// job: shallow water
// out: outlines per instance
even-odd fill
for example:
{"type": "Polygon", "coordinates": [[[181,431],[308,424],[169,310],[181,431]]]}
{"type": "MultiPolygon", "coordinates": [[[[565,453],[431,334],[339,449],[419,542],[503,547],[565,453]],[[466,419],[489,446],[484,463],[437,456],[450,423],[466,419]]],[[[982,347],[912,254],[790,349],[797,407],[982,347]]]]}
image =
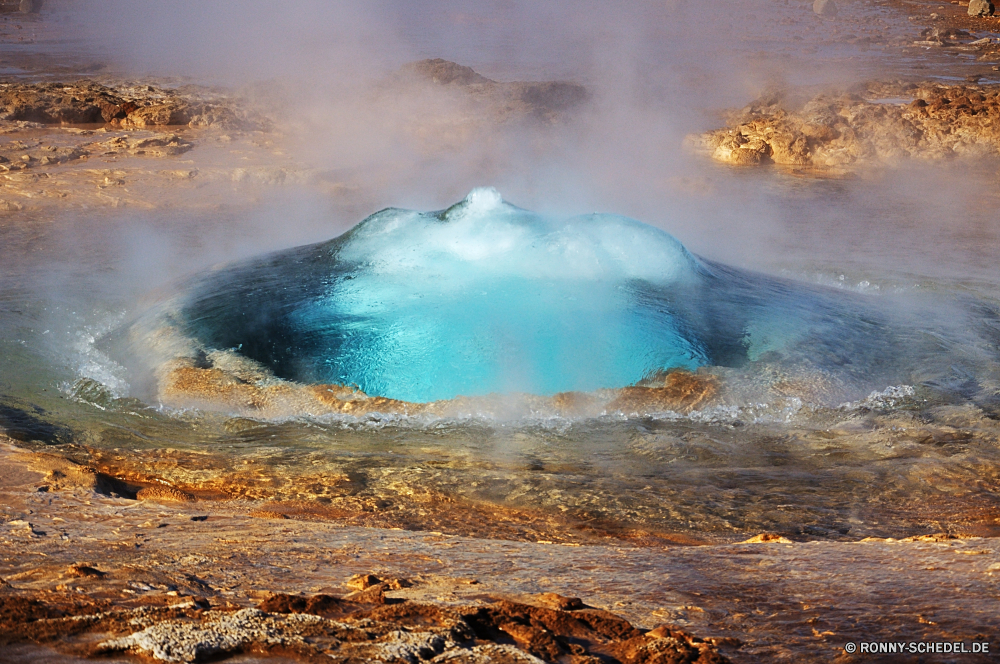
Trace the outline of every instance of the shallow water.
{"type": "MultiPolygon", "coordinates": [[[[80,217],[3,228],[0,377],[3,425],[14,437],[88,461],[138,486],[159,479],[206,496],[270,500],[278,511],[358,523],[530,540],[593,541],[611,536],[643,543],[730,540],[767,530],[802,538],[851,539],[945,531],[995,535],[1000,475],[996,275],[992,270],[998,228],[987,206],[953,207],[948,223],[907,207],[905,196],[871,197],[872,183],[848,180],[834,184],[792,179],[763,187],[740,175],[726,185],[737,191],[748,185],[776,211],[768,258],[744,254],[753,268],[772,272],[810,292],[839,293],[880,313],[887,350],[902,358],[889,377],[877,372],[882,353],[845,358],[844,366],[826,366],[819,381],[814,367],[794,375],[780,360],[708,368],[729,388],[722,403],[691,412],[608,413],[576,418],[554,415],[499,398],[449,415],[286,416],[272,420],[208,409],[162,407],[141,380],[104,354],[99,339],[177,292],[176,281],[156,284],[136,281],[135,254],[112,240],[125,228],[168,223],[159,216],[80,217]],[[846,403],[830,396],[828,376],[849,376],[853,395],[846,403]]],[[[171,231],[188,249],[164,275],[195,272],[218,256],[187,233],[214,224],[240,227],[239,218],[172,217],[171,231]]],[[[728,219],[705,217],[708,226],[725,227],[728,219]]],[[[905,173],[909,183],[934,174],[905,173]]]]}
{"type": "MultiPolygon", "coordinates": [[[[806,539],[847,539],[944,531],[997,535],[1000,479],[1000,363],[996,311],[1000,304],[1000,233],[992,163],[900,168],[835,181],[721,169],[678,154],[681,135],[720,123],[706,108],[745,103],[769,80],[815,85],[894,71],[900,76],[929,73],[929,63],[954,61],[954,53],[913,54],[884,47],[893,38],[915,39],[917,32],[889,6],[862,7],[850,21],[826,22],[796,3],[757,3],[747,12],[632,15],[619,31],[562,25],[555,41],[529,40],[493,9],[399,18],[401,40],[392,44],[390,60],[442,56],[471,65],[498,79],[572,77],[641,99],[648,114],[600,117],[639,126],[617,151],[563,152],[561,147],[520,179],[502,158],[484,170],[511,184],[513,202],[566,217],[588,212],[593,200],[602,200],[601,211],[639,219],[672,234],[704,263],[748,277],[751,287],[779,283],[818,296],[853,321],[850,337],[837,337],[838,319],[804,346],[822,361],[798,363],[762,352],[743,361],[705,361],[703,369],[725,386],[719,402],[694,411],[613,412],[566,416],[515,396],[461,404],[448,414],[284,415],[274,417],[162,404],[153,377],[111,357],[104,339],[181,292],[210,267],[337,236],[374,210],[429,199],[444,207],[482,181],[469,182],[464,163],[419,161],[412,191],[397,199],[378,184],[390,178],[377,167],[350,202],[315,201],[315,192],[295,190],[285,198],[246,204],[243,190],[206,212],[115,209],[24,213],[0,230],[0,426],[18,440],[92,463],[138,486],[161,479],[207,497],[267,499],[277,511],[358,523],[520,539],[593,542],[610,536],[645,543],[733,540],[766,530],[806,539]],[[618,79],[623,40],[644,73],[618,79]],[[572,169],[580,155],[602,163],[605,170],[572,169]],[[874,37],[872,47],[849,42],[851,35],[874,37]]],[[[59,71],[76,71],[97,50],[65,36],[59,71]]],[[[54,60],[43,58],[25,69],[34,77],[50,77],[54,60]]],[[[541,20],[529,28],[550,35],[552,26],[541,20]]],[[[557,136],[570,145],[580,137],[571,133],[557,136]]],[[[207,67],[226,64],[207,56],[207,67]]]]}

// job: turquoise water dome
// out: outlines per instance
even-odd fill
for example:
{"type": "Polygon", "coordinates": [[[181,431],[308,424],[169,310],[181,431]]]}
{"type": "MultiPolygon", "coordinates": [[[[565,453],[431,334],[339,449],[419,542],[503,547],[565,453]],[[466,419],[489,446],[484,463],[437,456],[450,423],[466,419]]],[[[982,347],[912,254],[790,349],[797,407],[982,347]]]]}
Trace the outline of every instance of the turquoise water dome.
{"type": "Polygon", "coordinates": [[[559,218],[537,214],[504,202],[493,188],[479,188],[445,211],[423,212],[390,208],[370,216],[348,232],[329,241],[283,251],[209,273],[196,280],[184,293],[178,324],[202,351],[232,350],[265,365],[279,377],[304,383],[332,383],[356,386],[368,394],[418,402],[495,393],[523,392],[541,395],[627,386],[659,371],[715,365],[735,367],[753,364],[819,369],[850,385],[898,377],[896,357],[905,345],[895,336],[879,302],[849,293],[777,279],[696,258],[666,231],[611,213],[559,218]]]}
{"type": "Polygon", "coordinates": [[[688,286],[698,280],[699,262],[672,236],[651,226],[616,215],[596,214],[564,219],[548,218],[506,203],[494,188],[478,188],[448,210],[428,213],[397,209],[379,211],[333,241],[277,254],[220,280],[218,276],[185,311],[194,335],[213,347],[233,348],[270,366],[279,376],[304,382],[355,385],[368,394],[418,402],[492,393],[524,392],[543,394],[629,385],[658,370],[673,368],[695,369],[709,361],[704,345],[650,291],[688,286]]]}
{"type": "Polygon", "coordinates": [[[649,306],[636,292],[635,281],[649,281],[663,286],[693,277],[696,261],[672,236],[644,224],[611,215],[593,215],[560,221],[542,217],[504,202],[494,188],[474,189],[462,202],[441,213],[422,213],[391,209],[373,215],[352,231],[337,253],[337,262],[353,268],[330,284],[326,293],[292,312],[292,325],[328,339],[326,349],[314,364],[320,381],[359,385],[365,392],[414,402],[498,392],[527,392],[542,394],[627,385],[662,367],[696,368],[707,360],[697,341],[685,336],[669,313],[649,306]]]}

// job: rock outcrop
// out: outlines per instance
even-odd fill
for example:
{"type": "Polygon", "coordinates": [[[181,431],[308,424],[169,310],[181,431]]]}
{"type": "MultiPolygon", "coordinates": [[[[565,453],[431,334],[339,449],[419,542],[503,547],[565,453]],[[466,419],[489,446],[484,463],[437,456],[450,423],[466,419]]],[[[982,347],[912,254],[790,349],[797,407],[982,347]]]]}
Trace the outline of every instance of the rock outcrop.
{"type": "Polygon", "coordinates": [[[309,596],[273,593],[254,608],[196,598],[136,607],[75,597],[67,593],[17,593],[9,591],[0,596],[0,644],[6,646],[34,642],[76,655],[105,657],[123,653],[141,656],[152,661],[178,663],[221,659],[240,654],[276,655],[286,661],[359,662],[363,661],[467,663],[614,662],[633,664],[724,664],[729,661],[718,648],[740,646],[733,638],[701,638],[670,624],[646,631],[609,612],[586,606],[577,598],[563,598],[566,608],[548,608],[533,601],[490,600],[471,605],[445,605],[376,596],[379,601],[360,601],[323,594],[309,596]]]}
{"type": "Polygon", "coordinates": [[[994,15],[995,8],[993,2],[990,0],[970,0],[968,8],[968,15],[977,17],[990,16],[994,15]]]}
{"type": "Polygon", "coordinates": [[[259,129],[265,121],[237,108],[231,101],[222,99],[202,100],[195,95],[183,94],[175,90],[150,86],[133,86],[123,85],[111,87],[88,81],[81,81],[72,84],[54,83],[30,84],[0,84],[0,121],[15,122],[33,122],[45,125],[70,125],[108,123],[125,128],[142,128],[183,125],[198,126],[214,126],[226,129],[259,129]]]}
{"type": "Polygon", "coordinates": [[[527,82],[523,81],[505,82],[494,81],[476,72],[472,68],[442,59],[429,59],[408,64],[401,71],[402,78],[428,81],[436,85],[460,89],[485,106],[497,120],[528,118],[556,121],[567,112],[579,106],[590,97],[585,87],[576,83],[564,81],[527,82]]]}
{"type": "Polygon", "coordinates": [[[727,127],[703,135],[693,141],[706,149],[716,161],[739,166],[769,164],[841,171],[852,170],[867,164],[891,163],[906,159],[942,159],[964,155],[1000,155],[1000,89],[996,86],[895,83],[889,84],[872,83],[855,92],[818,95],[801,105],[789,104],[782,95],[767,95],[731,116],[727,127]]]}

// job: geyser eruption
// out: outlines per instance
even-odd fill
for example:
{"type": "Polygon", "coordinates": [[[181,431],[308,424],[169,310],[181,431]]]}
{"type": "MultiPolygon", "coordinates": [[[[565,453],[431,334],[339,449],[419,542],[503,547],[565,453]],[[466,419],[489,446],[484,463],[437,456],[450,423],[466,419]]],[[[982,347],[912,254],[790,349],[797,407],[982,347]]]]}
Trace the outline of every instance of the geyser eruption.
{"type": "Polygon", "coordinates": [[[301,383],[353,385],[366,393],[415,403],[490,393],[524,392],[542,395],[628,386],[667,370],[781,361],[784,366],[837,367],[842,377],[856,370],[870,381],[873,370],[889,361],[892,354],[884,320],[860,296],[799,285],[718,265],[695,257],[668,233],[634,220],[610,214],[593,214],[564,219],[543,216],[506,203],[493,188],[479,188],[447,210],[427,213],[391,208],[374,214],[348,232],[328,242],[287,250],[209,274],[191,286],[172,322],[204,353],[228,349],[266,366],[276,377],[301,383]]]}

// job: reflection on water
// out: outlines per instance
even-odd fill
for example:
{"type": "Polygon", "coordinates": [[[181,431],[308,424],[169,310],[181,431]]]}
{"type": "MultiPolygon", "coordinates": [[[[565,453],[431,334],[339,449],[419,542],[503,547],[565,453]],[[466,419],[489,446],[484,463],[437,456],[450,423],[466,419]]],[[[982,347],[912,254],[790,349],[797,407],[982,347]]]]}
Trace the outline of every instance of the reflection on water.
{"type": "MultiPolygon", "coordinates": [[[[832,256],[818,264],[800,257],[819,232],[815,226],[789,236],[781,267],[793,276],[843,284],[866,293],[884,314],[902,307],[920,322],[892,351],[908,358],[908,373],[892,386],[875,379],[849,403],[822,403],[807,382],[786,380],[764,361],[750,368],[711,368],[724,386],[766,384],[770,401],[757,401],[731,389],[716,409],[630,415],[617,412],[577,419],[527,412],[513,417],[385,415],[290,417],[272,421],[211,411],[167,409],[137,398],[129,375],[95,348],[94,340],[147,307],[138,301],[150,286],[127,278],[135,270],[105,242],[118,222],[111,220],[90,239],[64,243],[60,225],[3,228],[0,357],[0,424],[18,440],[64,453],[123,478],[135,488],[162,480],[202,496],[267,501],[265,509],[311,518],[522,539],[586,541],[612,536],[646,543],[737,538],[763,530],[805,538],[849,539],[943,531],[996,535],[1000,481],[1000,384],[997,359],[996,283],[981,270],[991,246],[971,242],[977,234],[988,239],[997,231],[987,217],[971,215],[948,232],[965,239],[936,248],[942,259],[925,270],[910,264],[908,277],[900,268],[907,251],[931,253],[912,218],[891,219],[899,243],[886,256],[863,246],[842,270],[864,278],[843,279],[832,256]]],[[[865,233],[859,206],[839,197],[837,238],[865,233]]],[[[786,210],[823,202],[823,187],[798,183],[786,210]]],[[[212,223],[203,219],[175,221],[180,238],[186,225],[212,223]]],[[[876,360],[863,358],[856,370],[863,374],[876,360]]]]}

